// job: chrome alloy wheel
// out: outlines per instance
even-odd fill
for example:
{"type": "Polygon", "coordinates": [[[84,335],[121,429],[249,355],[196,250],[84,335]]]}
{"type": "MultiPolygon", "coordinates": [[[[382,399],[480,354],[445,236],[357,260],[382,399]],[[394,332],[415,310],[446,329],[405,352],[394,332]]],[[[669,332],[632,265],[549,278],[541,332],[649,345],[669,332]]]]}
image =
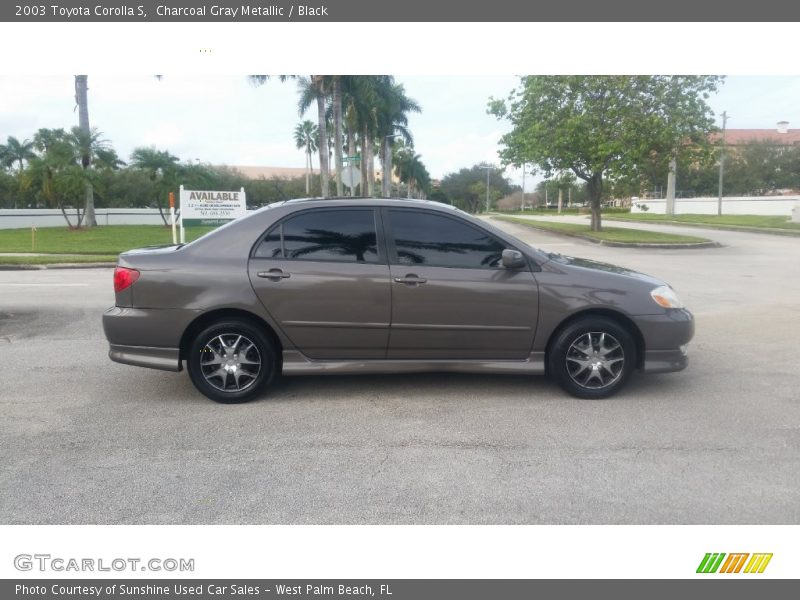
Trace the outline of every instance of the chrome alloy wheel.
{"type": "Polygon", "coordinates": [[[602,389],[614,384],[623,374],[625,363],[625,357],[623,348],[619,341],[610,334],[603,332],[586,332],[573,341],[566,354],[566,367],[569,377],[579,386],[589,389],[602,389]]]}
{"type": "Polygon", "coordinates": [[[256,344],[246,337],[239,334],[220,334],[208,341],[201,352],[200,365],[202,374],[207,382],[215,388],[224,392],[237,392],[245,390],[253,384],[261,371],[262,359],[256,344]]]}

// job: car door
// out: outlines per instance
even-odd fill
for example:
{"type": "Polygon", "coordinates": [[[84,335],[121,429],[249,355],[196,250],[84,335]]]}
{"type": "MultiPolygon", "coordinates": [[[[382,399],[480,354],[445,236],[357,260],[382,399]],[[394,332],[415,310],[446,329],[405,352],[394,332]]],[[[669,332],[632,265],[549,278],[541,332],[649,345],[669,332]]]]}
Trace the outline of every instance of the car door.
{"type": "Polygon", "coordinates": [[[368,359],[385,358],[389,332],[390,310],[390,281],[385,249],[378,237],[377,210],[370,208],[316,209],[293,213],[267,231],[255,248],[249,262],[249,273],[253,288],[264,306],[299,350],[311,359],[368,359]]]}
{"type": "Polygon", "coordinates": [[[391,208],[384,211],[392,281],[392,320],[388,359],[525,359],[530,353],[538,316],[538,293],[537,284],[529,268],[505,269],[500,264],[502,252],[508,246],[487,231],[457,216],[426,210],[391,208]]]}

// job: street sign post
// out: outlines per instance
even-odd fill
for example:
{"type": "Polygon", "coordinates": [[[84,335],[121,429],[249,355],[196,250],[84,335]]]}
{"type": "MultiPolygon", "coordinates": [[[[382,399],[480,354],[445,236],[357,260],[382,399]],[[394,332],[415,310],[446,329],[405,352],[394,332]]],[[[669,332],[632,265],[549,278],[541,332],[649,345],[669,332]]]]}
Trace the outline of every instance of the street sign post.
{"type": "Polygon", "coordinates": [[[357,167],[353,165],[349,165],[342,170],[342,180],[343,184],[352,189],[361,182],[361,171],[357,167]]]}

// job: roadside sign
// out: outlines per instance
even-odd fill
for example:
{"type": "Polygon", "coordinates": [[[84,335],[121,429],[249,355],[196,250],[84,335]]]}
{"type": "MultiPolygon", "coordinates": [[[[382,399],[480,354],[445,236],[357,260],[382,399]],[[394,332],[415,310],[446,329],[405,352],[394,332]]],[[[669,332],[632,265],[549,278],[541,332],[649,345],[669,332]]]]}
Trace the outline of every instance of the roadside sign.
{"type": "Polygon", "coordinates": [[[180,216],[181,242],[185,242],[185,233],[184,228],[188,226],[217,226],[246,215],[246,195],[243,187],[238,191],[187,190],[180,186],[180,216]]]}
{"type": "Polygon", "coordinates": [[[342,180],[343,184],[352,189],[361,182],[361,172],[358,168],[353,165],[349,165],[342,170],[342,180]]]}

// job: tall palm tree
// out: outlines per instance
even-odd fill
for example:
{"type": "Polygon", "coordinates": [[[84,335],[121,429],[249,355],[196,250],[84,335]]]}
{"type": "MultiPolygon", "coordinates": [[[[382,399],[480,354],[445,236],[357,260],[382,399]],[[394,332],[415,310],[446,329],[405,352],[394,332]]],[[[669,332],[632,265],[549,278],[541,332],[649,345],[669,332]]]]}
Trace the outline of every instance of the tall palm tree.
{"type": "Polygon", "coordinates": [[[317,151],[318,128],[311,120],[304,120],[295,127],[294,134],[294,140],[298,149],[304,150],[306,157],[306,194],[310,196],[310,177],[313,170],[312,154],[317,151]]]}
{"type": "Polygon", "coordinates": [[[342,179],[343,159],[342,155],[343,141],[342,86],[342,76],[331,76],[332,81],[334,133],[334,150],[337,196],[343,196],[343,186],[342,179]]]}
{"type": "MultiPolygon", "coordinates": [[[[92,134],[89,121],[88,104],[88,75],[75,75],[75,101],[78,109],[79,119],[79,127],[81,134],[83,140],[88,140],[92,134]]],[[[95,215],[93,187],[90,178],[86,178],[85,183],[85,192],[84,225],[87,227],[92,227],[97,225],[95,215]]],[[[86,147],[82,147],[83,153],[81,157],[81,163],[84,171],[88,170],[91,165],[91,151],[86,147]]]]}
{"type": "Polygon", "coordinates": [[[298,111],[301,117],[312,104],[316,104],[317,110],[319,139],[318,144],[320,171],[321,195],[325,198],[329,197],[329,144],[327,126],[327,101],[330,86],[326,76],[318,75],[312,75],[308,77],[300,77],[299,83],[300,98],[298,102],[298,111]]]}
{"type": "Polygon", "coordinates": [[[361,195],[372,195],[374,180],[374,151],[375,141],[379,136],[379,124],[378,117],[381,98],[381,90],[391,85],[393,78],[387,75],[377,75],[373,76],[351,76],[346,78],[344,88],[345,119],[348,129],[348,137],[352,140],[356,131],[361,149],[361,195]]]}
{"type": "Polygon", "coordinates": [[[394,137],[399,136],[409,145],[413,145],[413,138],[408,127],[408,113],[421,111],[420,105],[414,100],[408,97],[402,84],[396,84],[393,79],[380,85],[379,92],[380,101],[377,107],[377,113],[378,133],[381,139],[383,160],[383,197],[389,197],[391,188],[392,158],[392,147],[394,137]]]}
{"type": "Polygon", "coordinates": [[[375,106],[377,98],[375,91],[376,83],[379,76],[349,76],[342,79],[343,95],[344,119],[349,144],[348,153],[352,156],[356,154],[356,146],[360,144],[361,152],[361,186],[360,193],[363,197],[368,194],[367,190],[369,149],[368,142],[373,136],[375,129],[375,106]]]}

